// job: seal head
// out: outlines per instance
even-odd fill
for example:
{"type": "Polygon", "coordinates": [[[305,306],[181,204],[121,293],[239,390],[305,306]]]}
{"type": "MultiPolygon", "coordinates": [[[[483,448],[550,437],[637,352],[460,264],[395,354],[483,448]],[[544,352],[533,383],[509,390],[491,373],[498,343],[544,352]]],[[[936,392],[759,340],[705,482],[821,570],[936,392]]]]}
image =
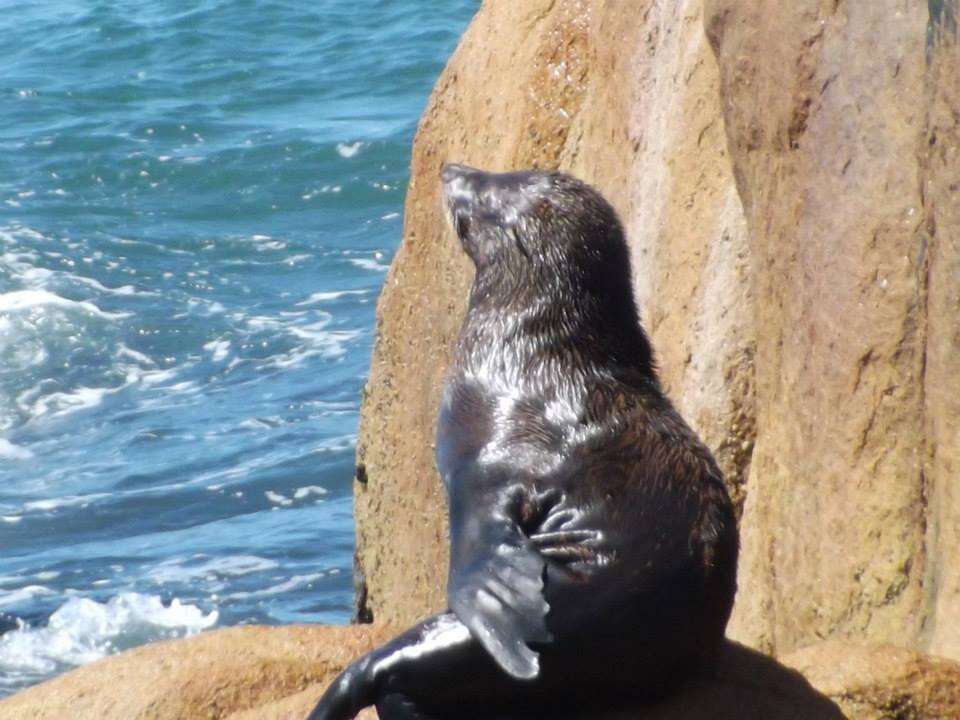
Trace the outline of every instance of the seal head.
{"type": "Polygon", "coordinates": [[[457,164],[447,164],[442,171],[443,193],[449,221],[476,270],[470,305],[473,316],[488,308],[527,317],[549,308],[549,321],[542,326],[558,338],[577,334],[577,330],[590,328],[591,355],[596,355],[598,365],[631,365],[654,379],[653,352],[640,324],[633,296],[629,255],[621,224],[613,208],[595,189],[572,176],[557,172],[531,171],[492,173],[457,164]]]}

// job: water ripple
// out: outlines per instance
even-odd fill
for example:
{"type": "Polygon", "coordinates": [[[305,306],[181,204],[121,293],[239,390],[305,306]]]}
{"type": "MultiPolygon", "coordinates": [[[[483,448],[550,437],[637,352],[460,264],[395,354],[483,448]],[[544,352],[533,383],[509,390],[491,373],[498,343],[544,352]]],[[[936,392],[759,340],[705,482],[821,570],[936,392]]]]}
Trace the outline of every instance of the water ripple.
{"type": "Polygon", "coordinates": [[[352,546],[351,480],[359,397],[369,359],[375,300],[397,244],[412,134],[431,85],[478,2],[463,0],[438,4],[373,0],[324,2],[203,0],[188,7],[134,0],[104,3],[41,0],[0,15],[0,44],[4,49],[0,135],[0,548],[0,696],[104,653],[154,638],[240,622],[344,621],[350,611],[352,546]]]}

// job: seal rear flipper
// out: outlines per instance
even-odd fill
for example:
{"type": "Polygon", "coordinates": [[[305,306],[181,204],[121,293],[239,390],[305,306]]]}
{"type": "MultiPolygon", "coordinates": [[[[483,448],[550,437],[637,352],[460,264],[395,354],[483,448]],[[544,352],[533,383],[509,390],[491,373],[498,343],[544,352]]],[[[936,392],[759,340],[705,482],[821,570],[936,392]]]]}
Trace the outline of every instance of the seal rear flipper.
{"type": "Polygon", "coordinates": [[[503,535],[495,542],[482,544],[482,554],[466,567],[453,569],[448,587],[448,599],[452,610],[469,629],[473,636],[508,674],[519,679],[536,678],[539,672],[539,655],[527,645],[531,642],[548,642],[551,638],[545,622],[549,606],[543,594],[544,560],[517,528],[503,528],[503,535]]]}

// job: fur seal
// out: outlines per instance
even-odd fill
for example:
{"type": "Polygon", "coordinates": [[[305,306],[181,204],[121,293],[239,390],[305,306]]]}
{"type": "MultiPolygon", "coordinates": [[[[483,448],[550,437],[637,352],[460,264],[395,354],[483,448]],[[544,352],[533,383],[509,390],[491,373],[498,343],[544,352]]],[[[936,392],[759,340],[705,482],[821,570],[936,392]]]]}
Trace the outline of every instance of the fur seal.
{"type": "Polygon", "coordinates": [[[738,538],[732,505],[715,460],[663,394],[633,297],[628,253],[621,225],[611,206],[592,188],[567,174],[533,171],[496,174],[450,164],[442,172],[444,196],[453,228],[476,269],[469,305],[445,383],[438,423],[437,463],[448,493],[451,549],[447,596],[450,610],[425,621],[353,663],[326,691],[309,720],[343,720],[374,703],[383,720],[478,718],[538,718],[598,711],[635,699],[656,697],[692,674],[709,669],[723,638],[735,594],[738,538]]]}

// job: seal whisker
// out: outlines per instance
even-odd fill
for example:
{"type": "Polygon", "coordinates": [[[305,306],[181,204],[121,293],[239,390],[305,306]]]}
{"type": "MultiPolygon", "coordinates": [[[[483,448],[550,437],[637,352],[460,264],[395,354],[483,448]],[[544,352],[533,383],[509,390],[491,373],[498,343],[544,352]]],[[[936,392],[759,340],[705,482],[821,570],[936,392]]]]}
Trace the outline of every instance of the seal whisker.
{"type": "Polygon", "coordinates": [[[602,533],[591,530],[569,530],[563,531],[536,533],[529,536],[531,541],[538,547],[543,548],[549,545],[562,545],[574,543],[579,544],[599,543],[602,539],[602,533]]]}
{"type": "Polygon", "coordinates": [[[570,523],[575,521],[580,515],[579,511],[572,509],[567,509],[554,512],[548,515],[539,528],[541,532],[548,532],[562,529],[570,523]]]}

